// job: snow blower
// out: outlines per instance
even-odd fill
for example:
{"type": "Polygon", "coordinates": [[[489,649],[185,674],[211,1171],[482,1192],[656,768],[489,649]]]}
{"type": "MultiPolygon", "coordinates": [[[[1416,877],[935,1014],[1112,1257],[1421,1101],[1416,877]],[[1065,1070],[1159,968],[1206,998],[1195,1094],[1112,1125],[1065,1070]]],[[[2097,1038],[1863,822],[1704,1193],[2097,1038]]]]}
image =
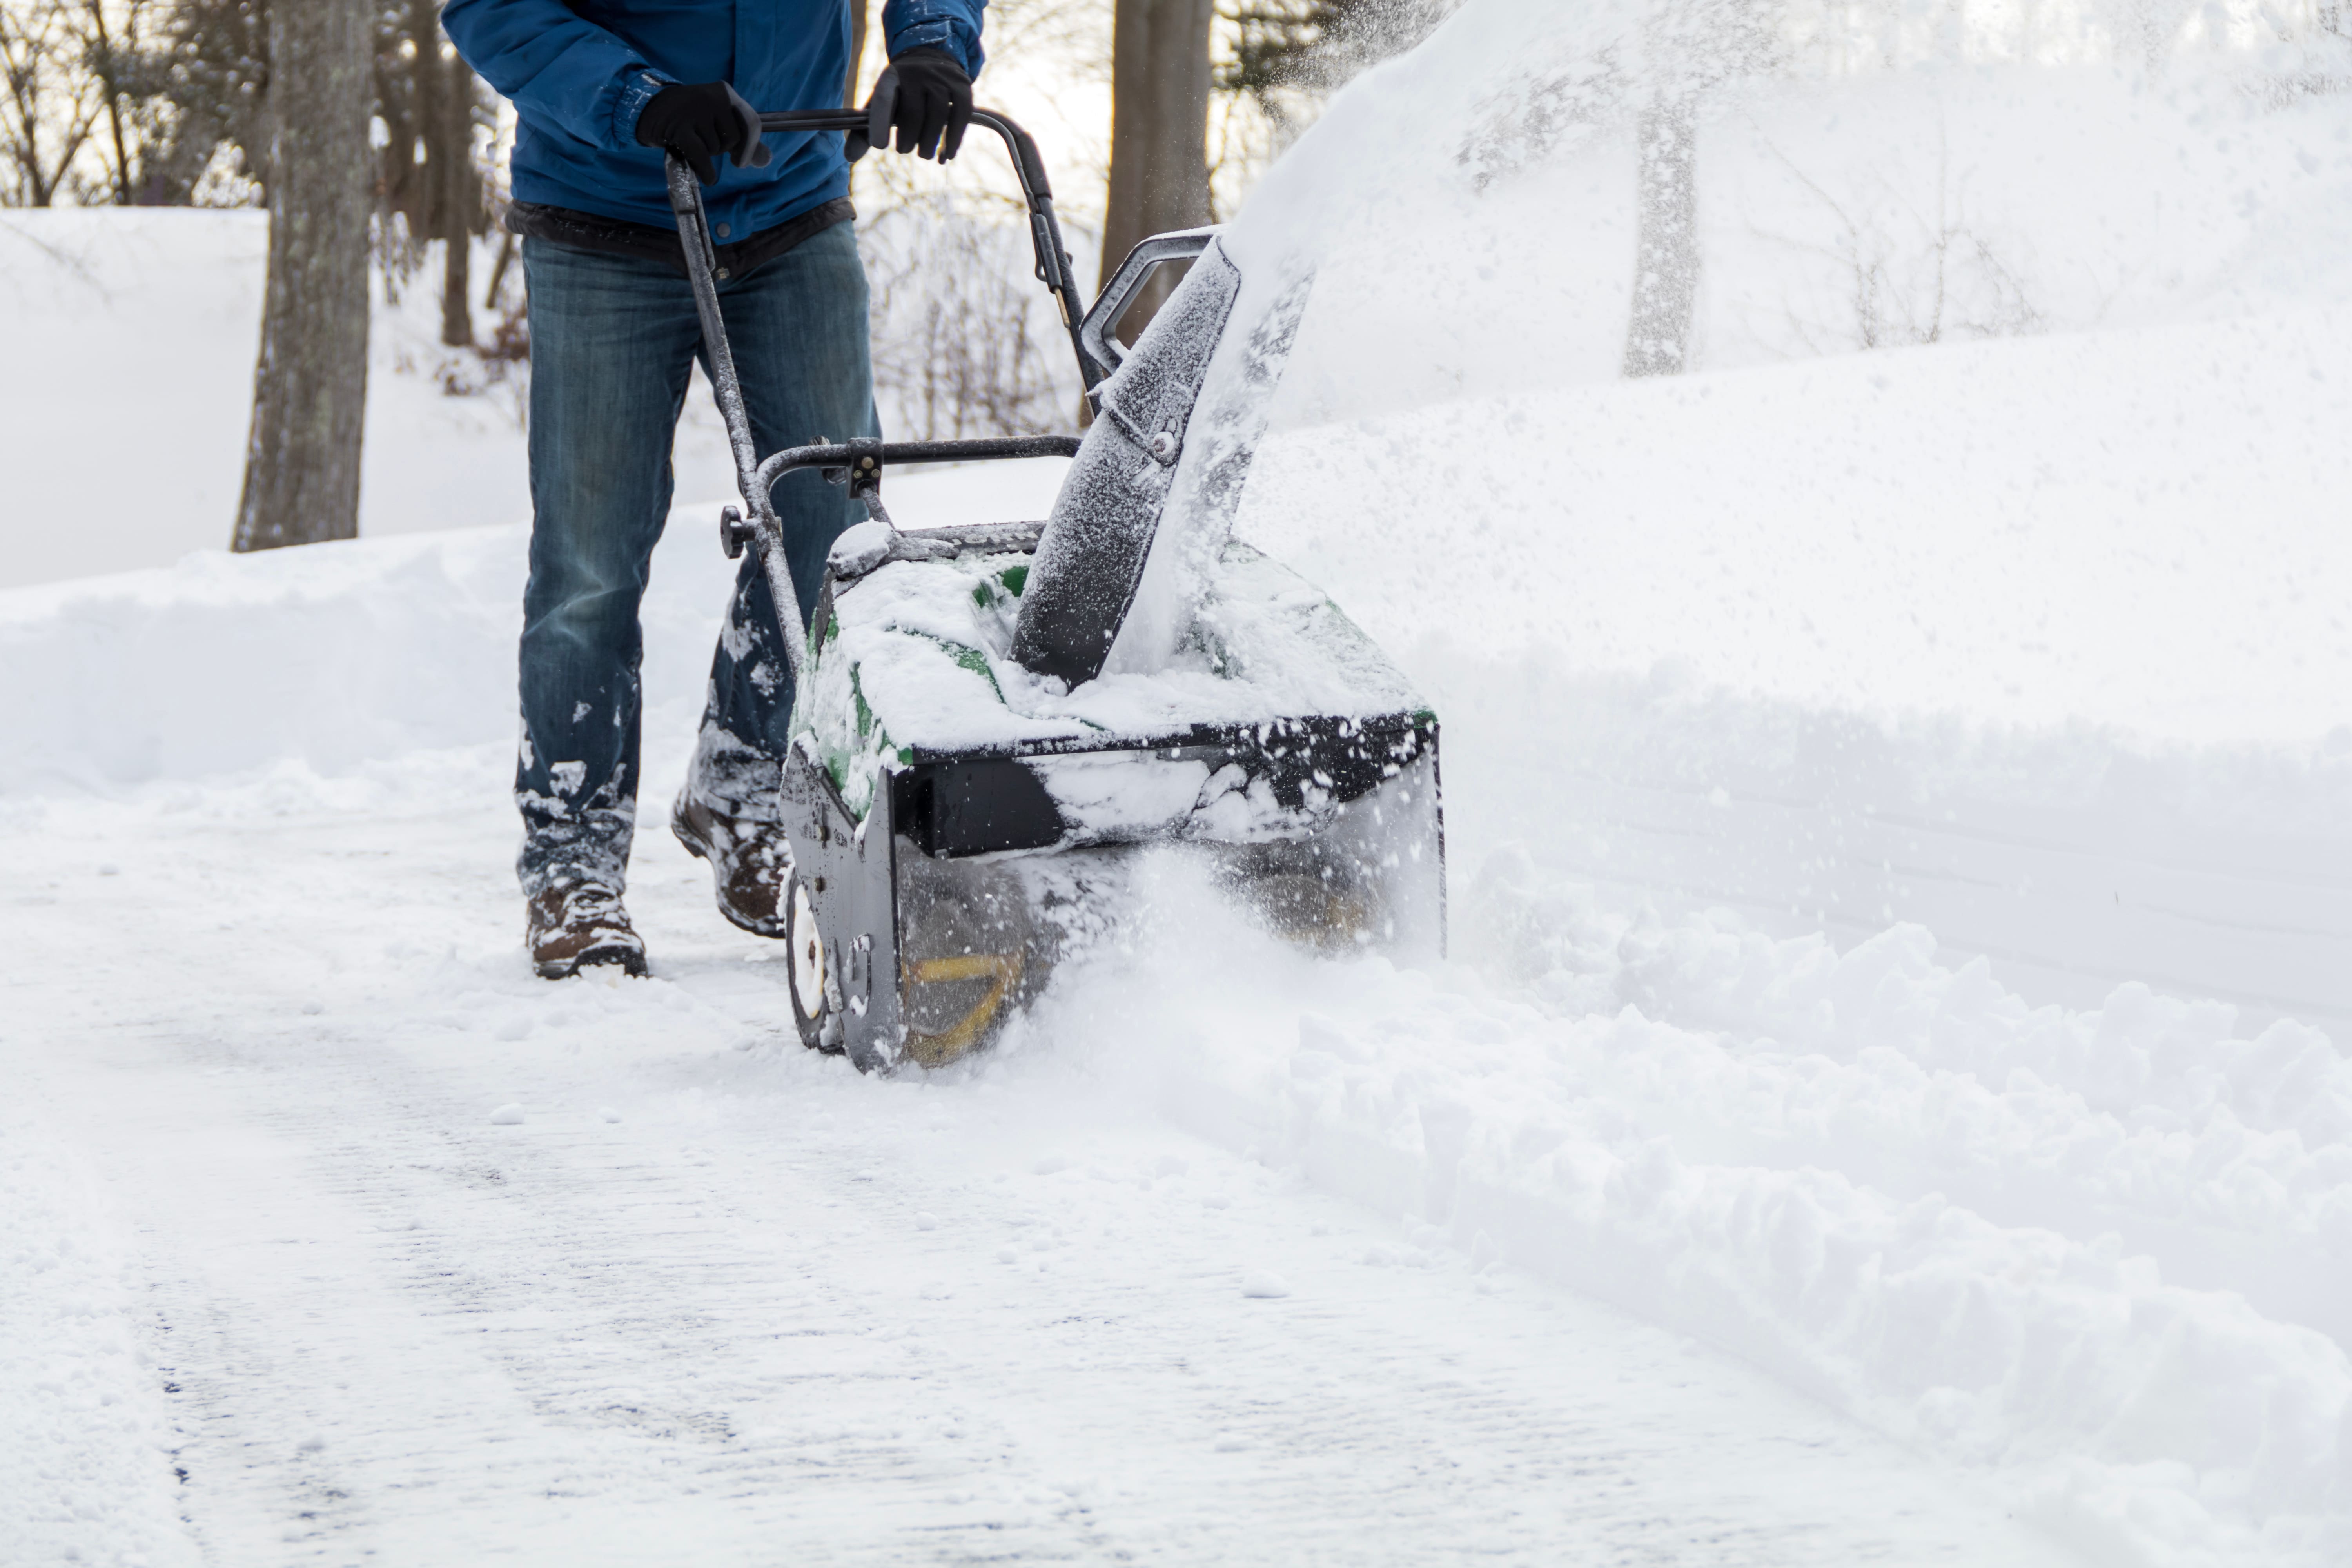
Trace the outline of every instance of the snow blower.
{"type": "MultiPolygon", "coordinates": [[[[1434,957],[1444,943],[1438,721],[1387,658],[1326,596],[1231,533],[1233,517],[1312,278],[1259,290],[1253,321],[1234,321],[1244,279],[1217,229],[1156,237],[1137,247],[1089,309],[1082,308],[1034,142],[1006,116],[982,109],[973,121],[1004,141],[1027,207],[1038,278],[1058,304],[1094,419],[1085,435],[915,442],[853,440],[756,454],[717,301],[716,263],[698,182],[672,157],[667,180],[745,506],[721,514],[727,554],[754,550],[773,592],[798,696],[780,788],[793,867],[785,893],[788,992],[803,1044],[848,1055],[861,1069],[944,1065],[986,1045],[1043,987],[1056,963],[1119,923],[1149,847],[1195,858],[1215,886],[1269,930],[1323,951],[1434,957]],[[900,530],[880,499],[889,467],[1073,457],[1048,520],[900,530]],[[798,605],[770,491],[783,474],[808,468],[848,487],[869,514],[835,544],[817,605],[798,605]],[[1157,269],[1174,261],[1192,265],[1130,350],[1113,332],[1157,269]]],[[[769,132],[848,132],[866,120],[857,110],[763,114],[769,132]]]]}

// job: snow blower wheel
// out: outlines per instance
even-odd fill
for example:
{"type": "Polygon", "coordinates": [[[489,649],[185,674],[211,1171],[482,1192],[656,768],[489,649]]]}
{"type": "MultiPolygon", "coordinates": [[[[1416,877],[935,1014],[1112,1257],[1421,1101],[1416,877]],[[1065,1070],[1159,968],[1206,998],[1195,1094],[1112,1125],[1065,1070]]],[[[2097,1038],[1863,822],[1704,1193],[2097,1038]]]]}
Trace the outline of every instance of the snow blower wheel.
{"type": "Polygon", "coordinates": [[[824,1038],[828,1012],[825,995],[827,976],[825,945],[805,883],[796,875],[791,879],[786,907],[786,942],[788,955],[788,985],[797,1030],[802,1043],[808,1048],[839,1054],[840,1045],[827,1047],[824,1038]]]}
{"type": "MultiPolygon", "coordinates": [[[[728,424],[744,507],[721,531],[730,552],[750,546],[771,589],[796,697],[776,804],[794,863],[786,916],[792,1009],[804,1045],[845,1053],[861,1070],[939,1068],[988,1048],[1068,955],[1134,925],[1131,900],[1152,888],[1140,851],[1200,857],[1223,896],[1262,928],[1320,953],[1434,958],[1444,950],[1444,843],[1437,716],[1339,606],[1286,568],[1230,536],[1255,450],[1312,287],[1312,273],[1277,265],[1247,288],[1245,261],[1217,229],[1156,237],[1135,247],[1090,309],[1079,297],[1034,142],[1012,121],[982,108],[972,120],[1005,142],[1029,214],[1036,275],[1058,304],[1094,419],[1086,435],[912,443],[820,440],[758,455],[717,298],[715,255],[698,181],[673,156],[667,179],[717,401],[728,424]],[[884,472],[895,465],[1050,458],[1073,458],[1047,520],[901,531],[881,503],[884,472]],[[846,488],[868,515],[834,543],[814,606],[798,598],[772,489],[789,473],[811,469],[846,488]],[[1130,349],[1113,331],[1161,265],[1188,270],[1130,349]]],[[[856,110],[761,115],[767,132],[849,132],[866,123],[856,110]]]]}

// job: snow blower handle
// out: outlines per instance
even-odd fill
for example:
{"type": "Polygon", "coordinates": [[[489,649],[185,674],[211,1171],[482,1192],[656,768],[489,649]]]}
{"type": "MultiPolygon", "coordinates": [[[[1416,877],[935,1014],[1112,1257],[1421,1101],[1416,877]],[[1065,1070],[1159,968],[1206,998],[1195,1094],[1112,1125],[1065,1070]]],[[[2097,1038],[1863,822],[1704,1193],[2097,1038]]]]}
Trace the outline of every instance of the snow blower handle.
{"type": "MultiPolygon", "coordinates": [[[[684,159],[672,153],[665,157],[667,184],[698,313],[713,391],[726,425],[741,494],[754,512],[748,530],[759,545],[759,554],[777,611],[780,637],[796,690],[801,689],[806,659],[806,608],[802,606],[786,563],[781,524],[765,490],[753,489],[759,460],[717,294],[717,285],[729,270],[718,265],[698,178],[684,159]]],[[[733,537],[729,525],[722,525],[723,537],[733,537]]]]}
{"type": "MultiPolygon", "coordinates": [[[[701,184],[686,162],[672,153],[665,159],[667,185],[698,317],[713,390],[728,430],[741,495],[752,515],[722,521],[722,539],[735,547],[755,542],[777,610],[786,657],[797,689],[805,675],[807,606],[801,605],[787,567],[782,529],[769,491],[781,470],[760,462],[718,298],[718,284],[730,277],[714,247],[701,184]]],[[[1089,358],[1078,334],[1086,311],[1078,297],[1052,205],[1050,187],[1034,142],[1018,125],[997,112],[981,108],[972,121],[995,132],[1006,143],[1029,212],[1038,277],[1056,297],[1086,388],[1091,391],[1111,368],[1089,358]]],[[[864,110],[843,109],[761,114],[761,132],[847,132],[868,123],[864,110]]],[[[881,459],[897,454],[902,461],[952,460],[919,455],[909,447],[888,452],[878,443],[860,444],[859,455],[881,459]]],[[[1031,455],[1003,449],[969,454],[972,458],[1031,455]]],[[[995,442],[969,445],[1006,448],[1013,443],[995,442]]]]}
{"type": "MultiPolygon", "coordinates": [[[[1046,171],[1033,138],[1023,127],[996,110],[981,108],[973,110],[972,121],[995,132],[1003,141],[1028,210],[1037,279],[1045,285],[1060,310],[1085,388],[1090,393],[1113,367],[1090,356],[1078,332],[1087,310],[1075,283],[1071,258],[1064,247],[1046,171]]],[[[759,117],[764,132],[848,132],[868,126],[867,111],[862,108],[766,113],[759,117]]]]}
{"type": "Polygon", "coordinates": [[[775,483],[790,471],[818,469],[829,482],[847,483],[853,495],[862,499],[876,497],[884,468],[907,464],[955,463],[1045,458],[1075,458],[1082,443],[1078,437],[1055,435],[899,443],[870,439],[803,446],[774,453],[759,465],[752,482],[759,495],[771,495],[775,483]]]}

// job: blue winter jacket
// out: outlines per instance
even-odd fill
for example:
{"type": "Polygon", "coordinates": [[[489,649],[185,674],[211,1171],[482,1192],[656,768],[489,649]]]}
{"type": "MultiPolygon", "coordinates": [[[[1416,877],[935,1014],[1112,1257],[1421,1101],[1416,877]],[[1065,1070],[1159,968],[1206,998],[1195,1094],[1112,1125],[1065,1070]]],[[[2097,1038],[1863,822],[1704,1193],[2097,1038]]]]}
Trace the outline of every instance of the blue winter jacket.
{"type": "MultiPolygon", "coordinates": [[[[662,86],[726,79],[757,109],[769,111],[839,107],[848,65],[851,16],[846,0],[446,0],[442,24],[465,60],[518,109],[520,125],[510,162],[515,199],[674,229],[660,150],[636,144],[638,114],[662,86]]],[[[705,196],[716,234],[740,241],[846,194],[848,178],[840,133],[769,137],[773,160],[762,170],[724,164],[721,179],[705,196]]],[[[983,60],[980,38],[985,0],[887,0],[881,26],[888,54],[930,46],[956,56],[975,77],[983,60]]]]}

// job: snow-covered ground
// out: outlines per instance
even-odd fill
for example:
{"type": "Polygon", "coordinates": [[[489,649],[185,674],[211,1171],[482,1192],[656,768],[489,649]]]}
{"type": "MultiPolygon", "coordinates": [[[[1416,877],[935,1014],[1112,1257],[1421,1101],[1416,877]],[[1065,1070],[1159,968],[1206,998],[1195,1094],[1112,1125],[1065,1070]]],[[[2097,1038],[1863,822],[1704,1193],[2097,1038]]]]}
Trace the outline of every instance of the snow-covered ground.
{"type": "MultiPolygon", "coordinates": [[[[990,1058],[925,1079],[872,1080],[794,1047],[772,950],[715,919],[701,867],[649,829],[630,889],[655,977],[542,984],[520,959],[506,786],[522,533],[497,526],[175,564],[0,593],[0,1561],[120,1563],[1080,1560],[2336,1565],[2352,1549],[2352,339],[2341,233],[2352,220],[2352,106],[2081,73],[1948,72],[1737,98],[1702,130],[1707,257],[1697,374],[1618,383],[1631,155],[1605,115],[1527,109],[1580,44],[1539,0],[1476,0],[1427,47],[1351,89],[1244,216],[1237,244],[1310,252],[1321,279],[1243,510],[1243,532],[1328,586],[1410,669],[1444,716],[1453,957],[1425,973],[1271,949],[1171,866],[1123,941],[1071,967],[990,1058]],[[1948,279],[1960,328],[1855,353],[1838,270],[1870,246],[1896,292],[1934,231],[1891,193],[1963,190],[1979,271],[1948,279]],[[1597,126],[1517,150],[1496,126],[1597,126]],[[2023,298],[2022,336],[1961,330],[2023,298]]],[[[54,257],[121,257],[102,294],[63,263],[7,277],[84,303],[18,335],[52,379],[10,378],[11,468],[74,481],[9,491],[8,543],[198,505],[121,458],[98,392],[145,399],[179,469],[233,500],[249,322],[166,375],[125,375],[137,347],[219,309],[241,218],[10,217],[54,257]]],[[[711,505],[677,515],[647,605],[648,803],[675,788],[725,586],[711,505]]],[[[386,372],[370,458],[404,528],[510,437],[451,434],[497,410],[386,372]]],[[[895,481],[901,518],[1041,515],[1055,468],[895,481]]],[[[1872,331],[1922,320],[1882,292],[1872,331]]]]}
{"type": "MultiPolygon", "coordinates": [[[[945,1081],[875,1083],[792,1047],[772,954],[713,921],[699,869],[668,847],[641,856],[632,901],[662,960],[655,981],[546,987],[516,964],[491,759],[443,758],[329,784],[292,773],[134,808],[57,803],[10,847],[26,881],[10,901],[16,1010],[5,1030],[8,1307],[0,1391],[8,1409],[7,1561],[174,1562],[767,1562],[779,1551],[844,1562],[1453,1560],[2011,1563],[2062,1563],[1991,1494],[1694,1342],[1462,1253],[1409,1194],[1377,1212],[1322,1188],[1283,1146],[1235,1142],[1222,1071],[1144,1032],[1046,1022],[1005,1060],[945,1081]]],[[[1264,984],[1328,986],[1303,968],[1193,949],[1264,984]]]]}
{"type": "MultiPolygon", "coordinates": [[[[267,247],[267,215],[245,210],[17,211],[0,215],[0,321],[5,321],[11,373],[0,380],[0,457],[9,479],[0,503],[0,588],[173,563],[193,550],[226,548],[235,525],[249,416],[267,247]]],[[[429,279],[420,279],[397,306],[382,309],[373,338],[361,531],[372,535],[512,521],[529,512],[520,428],[512,396],[446,397],[434,374],[443,362],[429,279]]],[[[696,424],[680,447],[681,470],[714,495],[727,484],[724,444],[696,424]]],[[[486,278],[492,249],[484,247],[477,276],[486,278]]]]}

